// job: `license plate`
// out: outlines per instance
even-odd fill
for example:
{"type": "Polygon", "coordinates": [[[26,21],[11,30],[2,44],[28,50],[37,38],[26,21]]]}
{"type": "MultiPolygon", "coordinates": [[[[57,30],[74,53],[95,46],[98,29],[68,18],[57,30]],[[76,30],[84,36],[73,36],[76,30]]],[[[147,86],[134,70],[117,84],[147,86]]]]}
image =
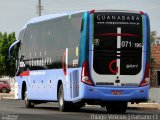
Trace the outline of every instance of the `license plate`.
{"type": "Polygon", "coordinates": [[[121,90],[112,90],[112,94],[115,95],[122,95],[123,93],[123,91],[121,90]]]}

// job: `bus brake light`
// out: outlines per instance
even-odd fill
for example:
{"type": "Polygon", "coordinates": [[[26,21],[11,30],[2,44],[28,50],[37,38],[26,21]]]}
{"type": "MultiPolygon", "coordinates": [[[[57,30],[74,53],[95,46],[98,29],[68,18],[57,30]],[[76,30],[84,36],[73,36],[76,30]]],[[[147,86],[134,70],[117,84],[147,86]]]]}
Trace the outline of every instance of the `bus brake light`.
{"type": "Polygon", "coordinates": [[[151,64],[147,63],[145,68],[145,72],[144,77],[141,83],[140,84],[141,88],[143,86],[145,86],[149,84],[149,75],[150,71],[149,73],[150,69],[150,65],[151,64]]]}
{"type": "Polygon", "coordinates": [[[88,61],[84,61],[83,63],[82,70],[81,81],[86,84],[93,86],[94,86],[94,85],[91,79],[90,74],[88,61]]]}

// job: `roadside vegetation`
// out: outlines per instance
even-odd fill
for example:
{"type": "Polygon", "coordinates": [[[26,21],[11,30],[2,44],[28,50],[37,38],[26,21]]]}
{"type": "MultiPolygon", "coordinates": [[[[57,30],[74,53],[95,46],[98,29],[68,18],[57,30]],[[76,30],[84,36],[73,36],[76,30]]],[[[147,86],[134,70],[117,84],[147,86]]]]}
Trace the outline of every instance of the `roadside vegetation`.
{"type": "Polygon", "coordinates": [[[8,50],[11,44],[16,40],[15,33],[16,32],[13,32],[9,34],[5,32],[5,33],[0,32],[0,78],[3,76],[9,76],[11,77],[15,75],[15,61],[14,57],[16,56],[16,52],[15,52],[16,50],[13,51],[13,56],[15,56],[10,59],[8,57],[8,50]]]}

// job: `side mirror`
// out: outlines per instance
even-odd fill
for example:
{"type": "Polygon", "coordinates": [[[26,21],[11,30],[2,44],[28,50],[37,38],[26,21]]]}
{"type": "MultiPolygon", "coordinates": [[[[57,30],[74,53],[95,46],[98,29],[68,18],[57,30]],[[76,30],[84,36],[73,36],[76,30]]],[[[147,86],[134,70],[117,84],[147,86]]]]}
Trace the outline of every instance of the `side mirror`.
{"type": "Polygon", "coordinates": [[[9,48],[8,55],[9,59],[11,59],[13,53],[13,49],[16,44],[19,49],[21,42],[21,40],[16,40],[14,43],[13,42],[9,48]]]}

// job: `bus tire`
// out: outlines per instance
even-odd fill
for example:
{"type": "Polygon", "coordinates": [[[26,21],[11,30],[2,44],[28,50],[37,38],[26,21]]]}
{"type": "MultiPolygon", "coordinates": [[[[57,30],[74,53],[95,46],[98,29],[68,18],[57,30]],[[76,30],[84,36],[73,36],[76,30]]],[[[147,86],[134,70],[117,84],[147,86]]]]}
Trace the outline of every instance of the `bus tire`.
{"type": "Polygon", "coordinates": [[[34,105],[29,99],[28,101],[27,92],[27,88],[25,89],[24,98],[26,108],[33,108],[34,106],[34,105]]]}
{"type": "Polygon", "coordinates": [[[59,87],[58,92],[58,98],[59,110],[62,112],[68,111],[69,106],[68,105],[66,101],[65,103],[64,96],[64,92],[62,83],[59,87]]]}
{"type": "Polygon", "coordinates": [[[116,102],[114,103],[110,103],[106,105],[107,112],[110,113],[122,114],[126,112],[127,108],[127,102],[116,102]]]}

